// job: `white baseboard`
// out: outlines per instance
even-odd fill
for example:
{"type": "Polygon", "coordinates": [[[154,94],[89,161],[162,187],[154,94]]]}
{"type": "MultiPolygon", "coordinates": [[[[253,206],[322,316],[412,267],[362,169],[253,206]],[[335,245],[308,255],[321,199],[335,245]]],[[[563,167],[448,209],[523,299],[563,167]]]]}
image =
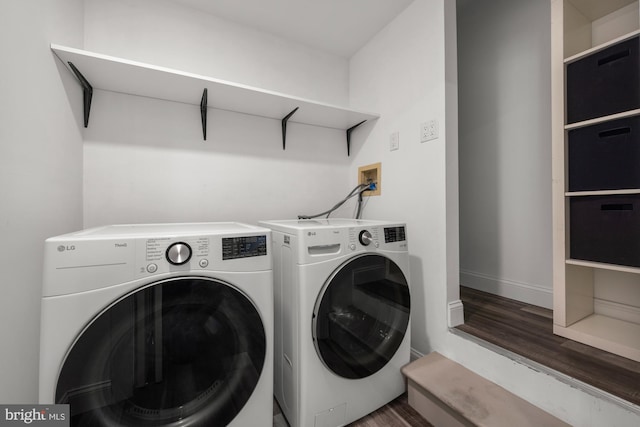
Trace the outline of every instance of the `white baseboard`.
{"type": "Polygon", "coordinates": [[[451,328],[464,324],[464,313],[463,304],[461,300],[458,300],[448,303],[447,311],[448,315],[448,327],[451,328]]]}
{"type": "Polygon", "coordinates": [[[603,315],[621,320],[640,324],[640,308],[628,305],[608,301],[599,299],[594,299],[594,309],[595,313],[603,315]]]}
{"type": "Polygon", "coordinates": [[[410,351],[410,361],[412,362],[424,356],[424,354],[413,348],[411,348],[410,351]]]}
{"type": "Polygon", "coordinates": [[[507,280],[480,273],[463,270],[460,271],[460,285],[501,296],[534,305],[550,309],[553,309],[553,289],[546,287],[507,280]]]}

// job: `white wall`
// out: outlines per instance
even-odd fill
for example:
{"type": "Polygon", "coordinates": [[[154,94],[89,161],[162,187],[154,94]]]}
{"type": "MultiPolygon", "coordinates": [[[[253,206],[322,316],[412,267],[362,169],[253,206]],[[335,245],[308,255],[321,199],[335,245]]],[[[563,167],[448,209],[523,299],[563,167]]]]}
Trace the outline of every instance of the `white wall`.
{"type": "Polygon", "coordinates": [[[85,49],[96,52],[190,72],[324,102],[342,105],[348,103],[348,76],[347,59],[309,48],[294,41],[285,39],[241,25],[236,24],[168,0],[85,0],[85,49]]]}
{"type": "Polygon", "coordinates": [[[44,239],[81,228],[82,143],[80,131],[82,95],[78,85],[51,52],[48,45],[53,42],[82,45],[83,4],[81,0],[51,0],[39,2],[19,0],[0,1],[0,49],[3,53],[0,104],[0,232],[2,244],[0,248],[1,295],[0,300],[0,403],[37,403],[41,282],[44,239]]]}
{"type": "MultiPolygon", "coordinates": [[[[419,352],[426,353],[438,347],[447,328],[447,284],[449,279],[453,280],[453,288],[458,288],[457,274],[447,275],[447,259],[446,162],[447,144],[457,144],[456,139],[449,140],[446,121],[445,86],[444,1],[416,0],[350,60],[350,91],[352,105],[356,108],[366,108],[380,112],[381,117],[364,143],[362,134],[355,138],[352,171],[359,166],[382,162],[382,196],[369,197],[364,214],[364,218],[397,220],[407,222],[410,254],[410,281],[412,297],[412,347],[419,352]],[[437,140],[420,143],[420,124],[431,119],[438,120],[440,136],[437,140]],[[400,149],[396,151],[389,151],[389,139],[392,132],[399,132],[400,149]]],[[[456,222],[455,212],[451,212],[451,221],[456,222]]],[[[450,243],[457,244],[457,234],[450,243]]]]}
{"type": "Polygon", "coordinates": [[[456,19],[455,0],[416,0],[411,5],[352,58],[350,68],[350,90],[353,106],[380,111],[381,116],[369,135],[355,138],[355,154],[351,169],[354,177],[358,166],[382,161],[382,195],[368,200],[364,214],[368,218],[386,218],[407,221],[411,267],[412,319],[412,348],[415,353],[439,352],[573,425],[588,427],[637,425],[638,415],[620,406],[590,395],[554,377],[533,369],[449,332],[447,321],[447,304],[459,298],[458,270],[457,153],[456,110],[458,106],[456,75],[456,19]],[[431,119],[437,119],[440,124],[440,138],[426,143],[419,143],[419,123],[431,119]],[[400,150],[389,152],[389,134],[396,131],[400,133],[400,150]]]}
{"type": "Polygon", "coordinates": [[[552,289],[550,95],[550,8],[548,0],[488,0],[459,2],[458,21],[459,97],[460,231],[460,258],[461,284],[548,308],[552,308],[552,289]]]}
{"type": "MultiPolygon", "coordinates": [[[[199,107],[101,91],[96,91],[90,124],[84,135],[84,223],[86,227],[112,223],[235,220],[254,223],[262,219],[294,218],[298,215],[324,211],[346,195],[349,189],[349,159],[346,154],[346,132],[289,122],[286,151],[282,150],[280,121],[219,110],[209,110],[207,141],[202,141],[199,107]]],[[[348,60],[216,18],[172,2],[143,0],[118,0],[109,2],[86,0],[85,49],[188,71],[330,103],[346,104],[348,100],[348,60]]],[[[352,215],[352,211],[344,209],[335,215],[352,215]]]]}

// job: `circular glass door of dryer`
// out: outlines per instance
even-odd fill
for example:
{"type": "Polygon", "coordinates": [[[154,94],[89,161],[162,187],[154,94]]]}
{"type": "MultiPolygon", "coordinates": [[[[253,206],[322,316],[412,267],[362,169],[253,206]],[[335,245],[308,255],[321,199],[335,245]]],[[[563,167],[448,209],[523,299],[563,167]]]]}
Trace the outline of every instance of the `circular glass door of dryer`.
{"type": "Polygon", "coordinates": [[[229,424],[249,399],[261,375],[266,355],[266,338],[262,321],[256,308],[246,295],[229,284],[218,280],[198,277],[182,277],[160,281],[132,293],[114,303],[95,318],[80,334],[67,355],[57,383],[55,402],[70,404],[71,426],[221,426],[229,424]]]}
{"type": "Polygon", "coordinates": [[[408,283],[399,266],[387,257],[375,254],[367,254],[353,258],[338,268],[326,282],[314,309],[313,336],[317,352],[325,366],[339,376],[351,379],[363,378],[372,375],[384,367],[395,354],[402,342],[408,327],[410,312],[410,299],[408,283]]]}

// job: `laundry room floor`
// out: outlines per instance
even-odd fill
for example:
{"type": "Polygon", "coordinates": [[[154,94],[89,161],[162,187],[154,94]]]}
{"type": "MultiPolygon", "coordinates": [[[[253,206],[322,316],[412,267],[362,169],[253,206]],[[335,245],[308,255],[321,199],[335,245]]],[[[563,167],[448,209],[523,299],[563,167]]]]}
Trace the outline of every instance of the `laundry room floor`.
{"type": "MultiPolygon", "coordinates": [[[[434,427],[427,421],[408,404],[406,393],[374,412],[348,425],[348,427],[434,427]]],[[[277,403],[274,398],[274,427],[289,427],[277,403]]]]}
{"type": "Polygon", "coordinates": [[[539,307],[462,286],[460,292],[464,307],[465,324],[457,326],[457,330],[516,354],[565,375],[583,382],[636,405],[640,405],[640,394],[637,389],[640,382],[640,363],[623,357],[558,336],[553,334],[553,315],[552,310],[539,307]]]}

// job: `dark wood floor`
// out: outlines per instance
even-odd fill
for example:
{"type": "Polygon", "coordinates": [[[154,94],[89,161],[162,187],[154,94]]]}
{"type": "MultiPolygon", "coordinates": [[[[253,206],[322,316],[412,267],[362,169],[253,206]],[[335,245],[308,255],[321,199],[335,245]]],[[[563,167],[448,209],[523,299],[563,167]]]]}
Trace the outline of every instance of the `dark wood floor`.
{"type": "MultiPolygon", "coordinates": [[[[374,412],[348,425],[348,427],[434,427],[428,422],[408,404],[406,393],[374,412]]],[[[274,427],[288,427],[288,425],[280,412],[280,408],[274,398],[274,427]]]]}
{"type": "Polygon", "coordinates": [[[407,395],[404,394],[376,411],[360,419],[353,423],[349,424],[349,427],[434,427],[428,422],[409,405],[407,399],[407,395]]]}
{"type": "Polygon", "coordinates": [[[467,333],[560,372],[637,405],[640,405],[640,363],[558,336],[553,334],[552,311],[461,286],[461,298],[464,304],[465,324],[456,328],[467,333]]]}

